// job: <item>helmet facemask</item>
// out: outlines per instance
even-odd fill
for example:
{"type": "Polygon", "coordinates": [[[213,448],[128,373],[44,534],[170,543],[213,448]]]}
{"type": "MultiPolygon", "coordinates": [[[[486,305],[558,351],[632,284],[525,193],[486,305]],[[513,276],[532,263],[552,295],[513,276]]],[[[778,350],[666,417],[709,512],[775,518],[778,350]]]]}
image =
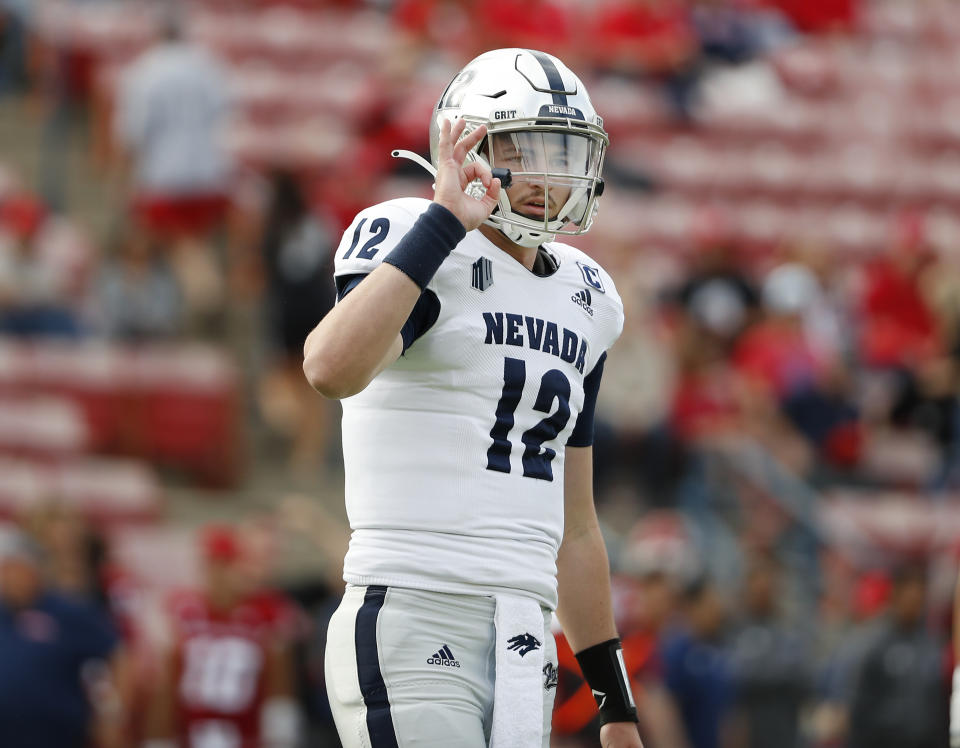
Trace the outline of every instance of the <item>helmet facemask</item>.
{"type": "Polygon", "coordinates": [[[557,234],[574,235],[586,232],[592,224],[603,183],[600,178],[606,141],[603,131],[578,122],[573,127],[568,119],[560,119],[555,123],[539,119],[535,122],[487,123],[488,137],[469,158],[485,161],[492,169],[510,169],[511,186],[501,191],[498,205],[486,222],[502,231],[509,239],[524,246],[535,246],[554,239],[557,234]]]}
{"type": "MultiPolygon", "coordinates": [[[[480,161],[495,169],[510,169],[510,186],[502,188],[498,203],[485,223],[496,228],[517,245],[532,247],[554,240],[556,234],[579,235],[591,227],[603,189],[601,175],[608,137],[580,79],[556,57],[534,50],[511,48],[488,51],[474,59],[452,79],[440,97],[430,123],[430,163],[410,151],[394,151],[394,155],[409,158],[436,175],[440,127],[444,119],[466,121],[463,136],[484,124],[488,136],[466,156],[468,161],[480,161]]],[[[479,180],[467,187],[468,194],[481,198],[486,192],[479,180]]]]}

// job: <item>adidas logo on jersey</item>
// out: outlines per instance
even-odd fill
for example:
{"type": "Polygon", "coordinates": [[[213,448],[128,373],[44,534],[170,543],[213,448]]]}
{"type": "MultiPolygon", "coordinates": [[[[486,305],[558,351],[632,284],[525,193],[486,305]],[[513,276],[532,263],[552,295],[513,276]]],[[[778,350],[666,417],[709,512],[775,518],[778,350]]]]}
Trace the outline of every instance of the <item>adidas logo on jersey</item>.
{"type": "Polygon", "coordinates": [[[431,657],[426,660],[427,664],[448,667],[461,667],[460,663],[454,658],[453,654],[448,645],[445,644],[431,657]]]}
{"type": "Polygon", "coordinates": [[[591,306],[592,302],[592,295],[589,289],[585,288],[571,296],[571,300],[583,309],[583,311],[592,317],[594,315],[594,311],[591,306]]]}

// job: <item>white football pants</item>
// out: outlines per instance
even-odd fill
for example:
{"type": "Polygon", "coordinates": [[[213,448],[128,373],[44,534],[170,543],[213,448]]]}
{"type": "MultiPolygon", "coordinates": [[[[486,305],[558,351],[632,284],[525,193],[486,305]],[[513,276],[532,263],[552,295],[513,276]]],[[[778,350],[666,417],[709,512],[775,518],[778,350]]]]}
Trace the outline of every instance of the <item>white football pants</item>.
{"type": "MultiPolygon", "coordinates": [[[[325,659],[326,686],[337,729],[345,748],[486,748],[490,737],[495,675],[495,602],[492,597],[446,594],[396,587],[348,585],[341,603],[329,623],[325,659]]],[[[544,654],[543,745],[510,748],[548,748],[556,679],[557,650],[552,636],[546,635],[544,654]]],[[[544,611],[544,631],[549,632],[550,612],[544,611]]]]}

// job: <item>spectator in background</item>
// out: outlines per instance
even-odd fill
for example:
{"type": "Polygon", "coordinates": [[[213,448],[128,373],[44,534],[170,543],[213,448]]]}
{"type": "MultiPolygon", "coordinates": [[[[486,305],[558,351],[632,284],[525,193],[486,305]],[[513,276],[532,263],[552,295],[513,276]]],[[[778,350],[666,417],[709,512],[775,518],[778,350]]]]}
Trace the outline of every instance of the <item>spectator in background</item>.
{"type": "Polygon", "coordinates": [[[480,50],[473,32],[475,15],[472,3],[467,0],[399,0],[391,4],[391,20],[395,30],[394,53],[389,56],[389,68],[385,73],[399,84],[417,75],[423,69],[438,66],[445,70],[452,67],[455,71],[461,64],[463,60],[472,58],[480,50]]]}
{"type": "Polygon", "coordinates": [[[212,525],[205,530],[201,540],[205,569],[205,583],[202,589],[181,591],[170,600],[171,647],[165,654],[152,699],[147,733],[157,746],[192,748],[244,748],[266,744],[272,748],[294,748],[300,736],[299,714],[293,698],[295,690],[289,640],[279,633],[279,608],[263,594],[253,596],[239,564],[245,549],[234,528],[212,525]]]}
{"type": "MultiPolygon", "coordinates": [[[[292,586],[286,585],[282,591],[276,584],[275,575],[283,546],[291,540],[290,534],[308,533],[315,518],[311,509],[316,503],[304,498],[305,511],[293,520],[295,527],[284,528],[292,502],[297,503],[302,499],[285,499],[278,513],[255,514],[247,517],[237,531],[243,550],[237,567],[246,590],[246,603],[256,606],[273,627],[278,640],[290,647],[300,709],[305,718],[306,741],[303,745],[336,745],[337,738],[323,680],[323,655],[327,624],[340,599],[342,579],[338,572],[331,588],[324,575],[299,575],[292,586]]],[[[341,527],[343,547],[349,536],[349,530],[341,527]]],[[[338,570],[342,560],[341,556],[335,559],[338,570]]],[[[319,548],[321,555],[326,555],[327,549],[319,548]]]]}
{"type": "Polygon", "coordinates": [[[661,506],[672,503],[672,493],[681,468],[680,450],[663,427],[672,395],[674,362],[665,340],[666,334],[656,312],[655,282],[648,261],[640,261],[634,266],[636,270],[624,284],[625,272],[621,274],[620,290],[625,312],[624,330],[613,355],[608,358],[604,372],[604,386],[598,398],[595,426],[594,475],[597,504],[603,504],[620,488],[630,492],[632,502],[642,501],[645,506],[661,506]]]}
{"type": "Polygon", "coordinates": [[[164,256],[156,252],[148,236],[142,232],[127,230],[120,237],[112,256],[103,263],[97,282],[98,315],[101,329],[109,338],[127,341],[141,341],[173,337],[181,328],[181,295],[177,281],[164,256]]]}
{"type": "Polygon", "coordinates": [[[896,427],[915,429],[931,437],[940,447],[943,471],[948,471],[953,449],[960,438],[957,432],[958,412],[956,394],[957,368],[955,359],[950,355],[943,325],[928,297],[928,275],[937,270],[935,252],[928,241],[925,220],[920,213],[907,212],[897,216],[891,243],[886,253],[866,267],[858,322],[860,341],[860,357],[871,371],[886,374],[892,403],[889,415],[890,422],[896,427]]]}
{"type": "Polygon", "coordinates": [[[735,64],[746,62],[761,54],[767,53],[793,36],[792,26],[783,14],[772,8],[757,8],[742,0],[694,0],[691,10],[694,26],[700,41],[703,58],[707,61],[735,64]]]}
{"type": "Polygon", "coordinates": [[[851,706],[849,748],[939,748],[944,745],[947,732],[946,709],[947,698],[942,647],[926,626],[927,579],[925,568],[918,564],[909,564],[895,570],[887,616],[874,631],[858,670],[851,706]]]}
{"type": "Polygon", "coordinates": [[[648,77],[662,82],[675,113],[683,119],[691,118],[698,76],[697,66],[700,49],[699,42],[687,6],[678,0],[607,0],[589,12],[585,35],[592,45],[592,55],[594,63],[600,71],[633,77],[648,77]]]}
{"type": "Polygon", "coordinates": [[[787,15],[800,31],[818,33],[837,31],[848,31],[852,29],[858,17],[861,0],[748,0],[750,4],[762,7],[775,7],[787,15]]]}
{"type": "Polygon", "coordinates": [[[927,241],[923,216],[915,213],[904,213],[898,217],[888,250],[866,266],[860,312],[860,357],[869,366],[880,368],[910,367],[941,352],[943,347],[937,319],[925,295],[922,276],[935,260],[935,254],[927,241]]]}
{"type": "Polygon", "coordinates": [[[619,630],[623,632],[624,656],[637,704],[641,737],[651,745],[684,748],[687,744],[679,709],[665,682],[666,677],[661,648],[663,634],[673,623],[678,611],[679,594],[696,562],[690,539],[684,528],[682,517],[671,512],[648,512],[636,523],[619,555],[618,572],[613,576],[614,608],[619,630]]]}
{"type": "Polygon", "coordinates": [[[756,316],[759,308],[759,294],[753,282],[738,265],[734,239],[728,215],[719,210],[706,206],[695,218],[691,232],[692,253],[689,267],[683,281],[664,295],[663,313],[666,323],[673,333],[677,377],[671,410],[671,422],[674,433],[684,442],[694,442],[719,432],[727,432],[740,418],[740,406],[736,383],[728,364],[727,357],[737,338],[756,316]]]}
{"type": "Polygon", "coordinates": [[[734,363],[759,396],[773,398],[795,427],[818,449],[825,460],[837,466],[850,467],[858,461],[861,450],[861,434],[842,362],[819,347],[806,322],[811,310],[824,303],[822,289],[811,271],[797,263],[786,263],[774,269],[763,282],[762,295],[765,317],[745,332],[737,343],[733,357],[734,363]]]}
{"type": "Polygon", "coordinates": [[[60,594],[89,603],[109,613],[108,598],[101,575],[104,558],[103,542],[78,512],[61,503],[47,502],[40,505],[25,518],[25,525],[44,552],[46,578],[51,588],[60,594]]]}
{"type": "Polygon", "coordinates": [[[122,748],[123,708],[118,696],[112,666],[118,654],[118,641],[107,616],[94,608],[49,590],[42,578],[40,549],[18,531],[6,531],[0,538],[0,705],[0,740],[5,748],[89,748],[122,748]]]}
{"type": "MultiPolygon", "coordinates": [[[[577,22],[570,4],[556,0],[487,0],[484,4],[482,13],[478,14],[481,34],[486,49],[498,47],[506,48],[515,47],[548,51],[561,57],[572,65],[579,65],[583,55],[582,47],[576,44],[577,22]]],[[[590,43],[598,44],[594,38],[590,43]]]]}
{"type": "Polygon", "coordinates": [[[222,275],[209,242],[212,232],[221,226],[228,206],[229,181],[234,170],[221,138],[231,110],[228,77],[219,63],[203,48],[188,41],[183,19],[172,5],[167,7],[160,41],[141,55],[125,73],[117,95],[114,131],[124,171],[129,170],[131,198],[138,229],[171,253],[171,262],[179,280],[187,308],[203,324],[218,316],[225,296],[222,275]]]}
{"type": "Polygon", "coordinates": [[[748,276],[738,259],[736,240],[728,215],[722,210],[707,205],[695,216],[690,237],[692,247],[690,265],[684,281],[667,296],[667,309],[679,314],[682,319],[699,321],[701,326],[713,331],[726,352],[738,336],[759,313],[760,295],[753,279],[748,276]]]}
{"type": "Polygon", "coordinates": [[[112,683],[126,707],[127,722],[126,735],[138,725],[140,716],[134,707],[143,688],[137,681],[138,656],[144,655],[137,648],[142,646],[138,605],[142,604],[136,584],[127,572],[112,561],[106,538],[78,511],[61,502],[49,501],[39,505],[24,517],[23,525],[42,550],[44,577],[51,592],[92,607],[106,616],[124,645],[112,659],[112,683]]]}
{"type": "Polygon", "coordinates": [[[100,331],[110,338],[123,341],[144,341],[173,338],[181,331],[181,290],[165,256],[158,253],[146,235],[136,231],[125,230],[118,238],[111,252],[102,264],[96,281],[97,301],[95,314],[100,331]]]}
{"type": "Polygon", "coordinates": [[[8,195],[0,205],[0,333],[24,337],[45,336],[76,338],[83,331],[79,316],[69,302],[71,278],[66,277],[56,253],[46,252],[38,240],[47,217],[43,209],[31,195],[8,195]]]}
{"type": "Polygon", "coordinates": [[[332,230],[328,221],[310,210],[297,176],[289,172],[279,171],[271,178],[271,195],[261,242],[261,257],[266,285],[265,301],[269,342],[273,355],[269,367],[260,384],[261,411],[269,425],[290,440],[289,461],[292,468],[307,470],[326,454],[330,438],[330,403],[319,400],[304,380],[302,372],[303,348],[307,335],[333,306],[336,290],[333,281],[333,252],[339,240],[332,230]]]}
{"type": "Polygon", "coordinates": [[[746,734],[745,748],[796,748],[801,745],[800,712],[812,690],[811,649],[803,634],[783,621],[778,608],[779,599],[785,595],[779,564],[774,557],[764,554],[754,558],[747,571],[744,586],[742,619],[737,622],[731,645],[731,664],[736,682],[737,706],[746,734]]]}
{"type": "Polygon", "coordinates": [[[718,748],[722,745],[735,697],[735,686],[729,660],[729,654],[723,640],[726,612],[724,603],[714,584],[703,576],[687,585],[681,596],[682,624],[667,632],[662,651],[667,686],[679,706],[689,744],[693,748],[718,748]]]}
{"type": "Polygon", "coordinates": [[[22,92],[27,84],[28,73],[27,68],[27,25],[31,4],[30,0],[0,0],[0,96],[22,92]]]}

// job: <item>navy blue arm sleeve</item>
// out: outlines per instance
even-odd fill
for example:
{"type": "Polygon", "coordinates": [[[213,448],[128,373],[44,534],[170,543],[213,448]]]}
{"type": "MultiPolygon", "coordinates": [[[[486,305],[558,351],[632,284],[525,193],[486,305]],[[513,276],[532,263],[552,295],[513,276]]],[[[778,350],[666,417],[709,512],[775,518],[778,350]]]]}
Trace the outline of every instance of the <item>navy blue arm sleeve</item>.
{"type": "Polygon", "coordinates": [[[566,444],[573,447],[586,447],[593,445],[594,435],[594,426],[595,408],[603,372],[604,364],[607,355],[604,351],[593,370],[584,378],[584,404],[573,430],[566,444]]]}
{"type": "MultiPolygon", "coordinates": [[[[404,352],[420,337],[430,329],[438,318],[441,306],[438,298],[434,292],[426,289],[422,293],[401,330],[404,352]]],[[[345,276],[340,276],[335,279],[337,288],[338,301],[341,300],[365,278],[367,274],[356,274],[345,276]]]]}

